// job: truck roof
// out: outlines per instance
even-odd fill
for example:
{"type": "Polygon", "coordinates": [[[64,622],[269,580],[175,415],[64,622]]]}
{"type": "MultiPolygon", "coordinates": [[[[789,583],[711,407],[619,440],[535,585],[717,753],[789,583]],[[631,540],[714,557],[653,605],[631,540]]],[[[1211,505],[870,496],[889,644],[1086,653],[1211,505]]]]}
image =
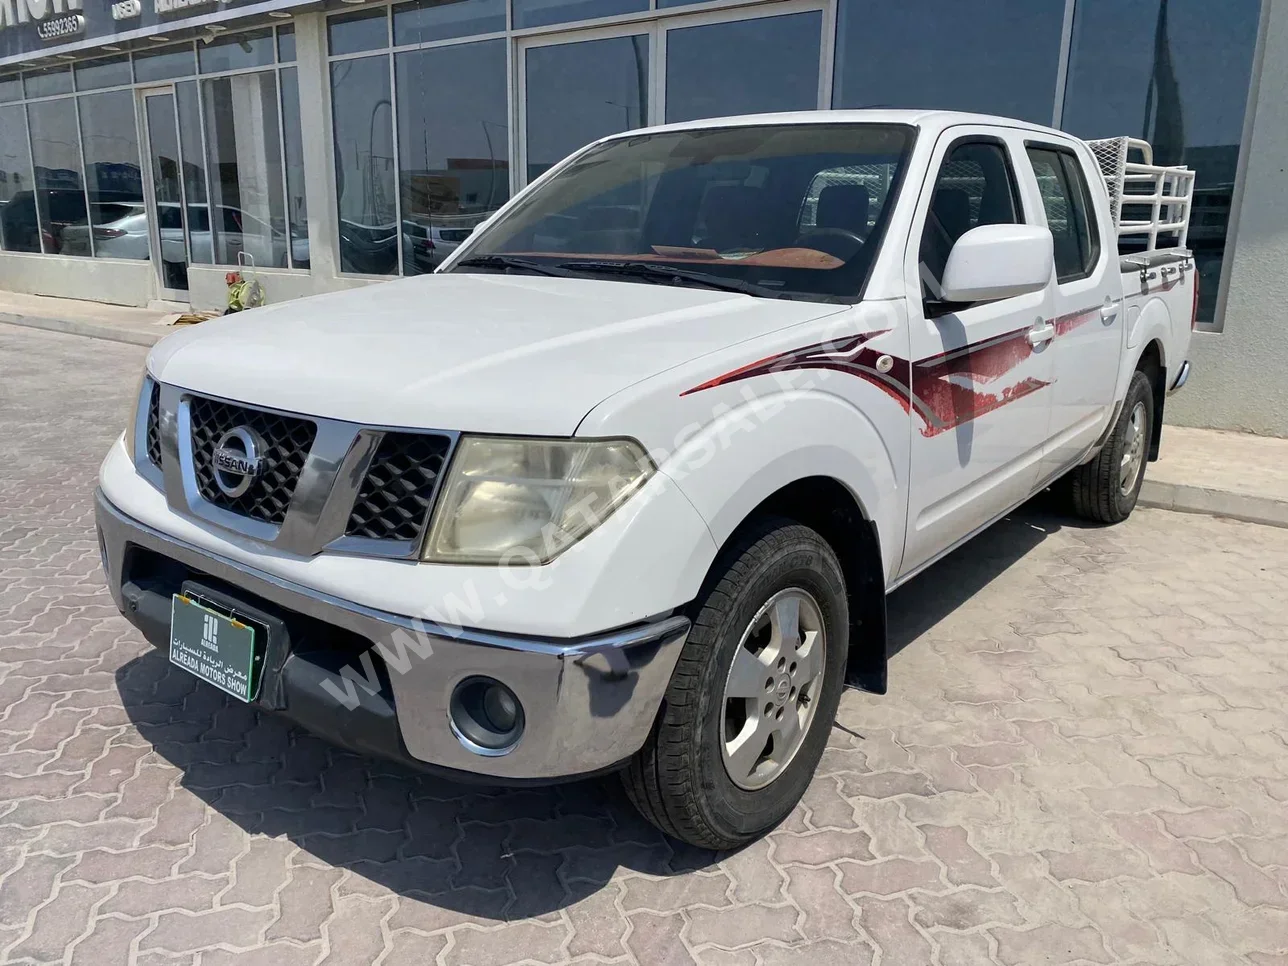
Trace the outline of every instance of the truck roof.
{"type": "Polygon", "coordinates": [[[1002,116],[953,111],[917,109],[863,109],[859,110],[821,110],[758,114],[699,119],[656,126],[624,132],[613,137],[627,137],[660,132],[743,126],[800,124],[871,123],[904,124],[935,131],[965,124],[975,124],[1022,128],[1064,138],[1072,137],[1067,133],[1044,125],[1002,116]]]}

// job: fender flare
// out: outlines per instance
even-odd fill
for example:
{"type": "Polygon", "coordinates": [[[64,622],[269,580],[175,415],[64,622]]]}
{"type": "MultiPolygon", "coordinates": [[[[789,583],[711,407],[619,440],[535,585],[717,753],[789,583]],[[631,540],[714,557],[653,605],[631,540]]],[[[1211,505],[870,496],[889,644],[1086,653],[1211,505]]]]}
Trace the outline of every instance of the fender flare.
{"type": "MultiPolygon", "coordinates": [[[[874,526],[881,546],[883,578],[887,582],[900,563],[906,519],[906,457],[902,473],[873,420],[839,396],[805,389],[758,398],[727,410],[687,437],[659,468],[675,482],[705,520],[717,546],[722,546],[759,505],[784,487],[806,478],[823,477],[834,479],[849,491],[865,518],[874,526]],[[777,454],[767,461],[766,452],[777,454]]],[[[900,425],[906,425],[907,414],[898,412],[900,425]]]]}

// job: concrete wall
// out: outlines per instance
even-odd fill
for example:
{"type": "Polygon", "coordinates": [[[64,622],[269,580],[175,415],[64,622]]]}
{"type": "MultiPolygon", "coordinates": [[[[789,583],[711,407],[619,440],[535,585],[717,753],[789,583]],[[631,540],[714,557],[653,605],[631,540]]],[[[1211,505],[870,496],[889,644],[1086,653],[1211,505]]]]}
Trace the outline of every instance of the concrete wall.
{"type": "MultiPolygon", "coordinates": [[[[266,304],[273,304],[320,293],[350,289],[380,283],[376,280],[364,278],[312,276],[303,271],[294,271],[262,269],[255,274],[265,290],[266,304]]],[[[194,310],[217,310],[227,306],[227,287],[225,277],[230,268],[192,265],[189,269],[189,290],[191,304],[194,310]]]]}
{"type": "Polygon", "coordinates": [[[140,307],[145,306],[156,296],[155,274],[151,262],[125,260],[51,256],[6,252],[0,252],[0,289],[24,294],[61,297],[140,307]]]}
{"type": "Polygon", "coordinates": [[[1257,87],[1243,196],[1238,208],[1222,333],[1196,333],[1191,358],[1195,370],[1186,388],[1168,401],[1167,420],[1181,425],[1238,430],[1288,437],[1288,172],[1288,0],[1268,0],[1263,18],[1261,75],[1257,87]]]}

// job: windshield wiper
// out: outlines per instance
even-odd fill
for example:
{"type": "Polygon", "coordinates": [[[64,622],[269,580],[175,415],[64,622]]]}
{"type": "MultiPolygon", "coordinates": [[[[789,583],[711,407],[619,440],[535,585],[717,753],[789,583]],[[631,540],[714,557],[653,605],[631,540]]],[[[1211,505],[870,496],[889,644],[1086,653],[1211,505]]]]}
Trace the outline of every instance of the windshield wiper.
{"type": "Polygon", "coordinates": [[[736,292],[760,297],[779,298],[789,297],[784,291],[768,286],[668,265],[637,261],[613,262],[583,261],[560,262],[558,267],[580,273],[596,273],[617,275],[654,281],[660,284],[668,283],[675,284],[686,282],[724,291],[736,292]]]}
{"type": "Polygon", "coordinates": [[[557,277],[579,277],[577,273],[516,256],[493,254],[487,254],[467,257],[456,263],[452,268],[470,267],[495,269],[502,271],[511,270],[557,277]]]}

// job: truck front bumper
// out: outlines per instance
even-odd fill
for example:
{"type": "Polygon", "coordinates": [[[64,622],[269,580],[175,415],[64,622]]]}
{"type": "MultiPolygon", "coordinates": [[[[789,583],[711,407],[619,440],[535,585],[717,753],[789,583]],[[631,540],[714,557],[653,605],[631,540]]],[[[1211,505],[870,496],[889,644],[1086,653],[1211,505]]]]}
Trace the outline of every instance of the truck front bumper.
{"type": "Polygon", "coordinates": [[[690,626],[687,617],[672,615],[589,638],[558,640],[519,637],[432,624],[339,599],[193,546],[135,520],[109,502],[100,489],[96,495],[96,514],[104,568],[116,606],[155,646],[168,652],[171,597],[192,581],[271,619],[274,627],[255,705],[287,718],[341,746],[468,779],[500,784],[546,783],[582,777],[619,767],[642,746],[652,726],[690,626]],[[453,726],[451,703],[456,686],[471,678],[490,678],[506,685],[521,702],[525,723],[520,739],[502,753],[479,748],[453,726]]]}

